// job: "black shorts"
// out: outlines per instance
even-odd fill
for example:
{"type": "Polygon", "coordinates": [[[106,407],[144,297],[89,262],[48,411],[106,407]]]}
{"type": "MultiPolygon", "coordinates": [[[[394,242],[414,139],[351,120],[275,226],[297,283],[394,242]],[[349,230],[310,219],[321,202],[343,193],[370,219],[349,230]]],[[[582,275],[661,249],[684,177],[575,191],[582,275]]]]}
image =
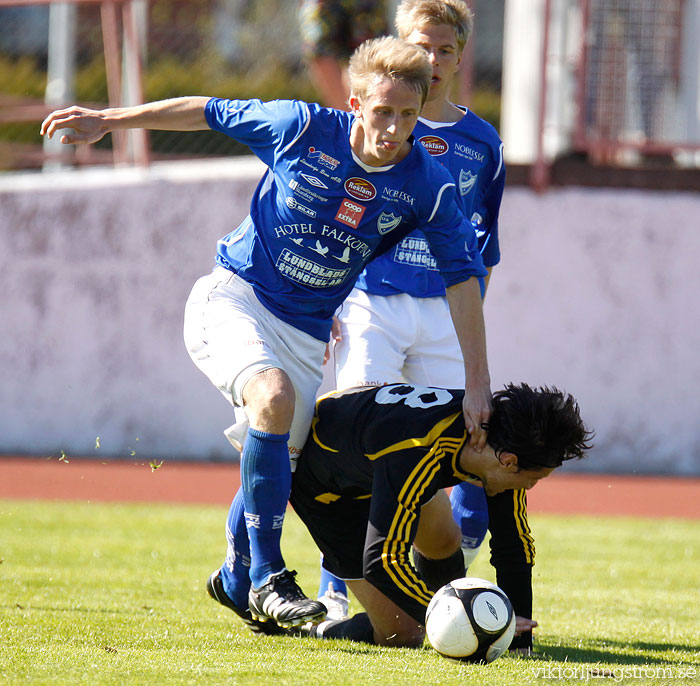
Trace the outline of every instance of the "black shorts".
{"type": "Polygon", "coordinates": [[[322,487],[312,473],[306,467],[306,461],[301,459],[293,476],[290,501],[294,509],[306,526],[323,556],[323,568],[341,579],[363,579],[363,559],[371,499],[368,495],[350,496],[340,497],[334,494],[329,494],[327,488],[322,487]]]}

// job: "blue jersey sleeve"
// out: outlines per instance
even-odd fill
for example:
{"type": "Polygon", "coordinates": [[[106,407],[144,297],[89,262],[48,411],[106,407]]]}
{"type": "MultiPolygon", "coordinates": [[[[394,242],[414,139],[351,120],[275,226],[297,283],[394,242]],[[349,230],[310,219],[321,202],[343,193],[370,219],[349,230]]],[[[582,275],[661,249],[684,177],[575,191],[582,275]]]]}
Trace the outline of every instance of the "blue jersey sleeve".
{"type": "Polygon", "coordinates": [[[500,251],[498,231],[498,220],[501,202],[505,184],[505,166],[503,162],[503,148],[502,143],[499,147],[496,168],[491,182],[485,185],[484,193],[479,204],[470,218],[475,227],[476,233],[485,267],[492,267],[498,264],[500,260],[500,251]]]}
{"type": "Polygon", "coordinates": [[[427,225],[423,229],[443,280],[446,288],[466,280],[472,276],[484,277],[487,273],[480,252],[474,227],[462,214],[456,200],[454,183],[446,183],[439,191],[437,201],[427,225]]]}
{"type": "Polygon", "coordinates": [[[308,124],[309,117],[308,106],[305,102],[290,100],[279,100],[264,102],[256,99],[246,100],[235,100],[211,98],[205,108],[205,117],[211,129],[225,134],[250,147],[251,151],[267,165],[273,167],[282,153],[302,134],[308,124]]]}

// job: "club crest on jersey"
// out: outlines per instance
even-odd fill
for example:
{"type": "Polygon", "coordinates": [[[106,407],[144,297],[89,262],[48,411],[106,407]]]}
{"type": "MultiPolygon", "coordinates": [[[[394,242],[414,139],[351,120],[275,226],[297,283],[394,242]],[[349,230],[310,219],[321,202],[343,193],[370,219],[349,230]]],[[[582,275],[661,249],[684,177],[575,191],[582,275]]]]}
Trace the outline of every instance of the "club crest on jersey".
{"type": "Polygon", "coordinates": [[[315,159],[321,164],[332,170],[336,169],[340,163],[339,161],[327,154],[319,150],[314,147],[309,147],[308,152],[308,158],[315,159]]]}
{"type": "Polygon", "coordinates": [[[389,232],[398,226],[401,221],[401,216],[396,216],[392,213],[381,212],[377,222],[378,234],[383,235],[389,232]]]}
{"type": "Polygon", "coordinates": [[[358,200],[365,201],[369,201],[375,198],[377,194],[376,188],[367,180],[357,177],[353,177],[345,181],[344,187],[346,192],[352,197],[358,200]]]}
{"type": "Polygon", "coordinates": [[[435,135],[427,135],[420,138],[419,140],[431,156],[439,156],[445,154],[449,148],[449,147],[446,141],[440,137],[435,135]]]}
{"type": "Polygon", "coordinates": [[[328,186],[322,181],[318,178],[312,175],[306,174],[300,171],[300,176],[306,180],[309,184],[315,187],[323,189],[328,189],[328,186]]]}
{"type": "Polygon", "coordinates": [[[344,198],[341,203],[338,211],[335,217],[336,220],[352,228],[357,228],[366,209],[366,206],[361,206],[354,202],[346,198],[344,198]]]}
{"type": "Polygon", "coordinates": [[[461,169],[459,176],[459,190],[461,195],[465,195],[471,191],[476,183],[477,175],[470,170],[468,171],[461,169]]]}

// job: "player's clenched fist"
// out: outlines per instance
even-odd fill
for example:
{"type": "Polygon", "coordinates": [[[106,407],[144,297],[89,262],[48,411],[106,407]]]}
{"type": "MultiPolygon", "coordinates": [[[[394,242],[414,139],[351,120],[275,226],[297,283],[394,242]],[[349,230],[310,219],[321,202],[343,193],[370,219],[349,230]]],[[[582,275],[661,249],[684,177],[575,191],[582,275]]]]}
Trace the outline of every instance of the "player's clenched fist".
{"type": "Polygon", "coordinates": [[[100,140],[110,129],[104,121],[101,111],[86,109],[75,105],[66,109],[54,111],[42,122],[40,133],[51,139],[55,132],[61,129],[73,129],[72,133],[61,135],[60,142],[64,144],[89,143],[94,143],[100,140]]]}

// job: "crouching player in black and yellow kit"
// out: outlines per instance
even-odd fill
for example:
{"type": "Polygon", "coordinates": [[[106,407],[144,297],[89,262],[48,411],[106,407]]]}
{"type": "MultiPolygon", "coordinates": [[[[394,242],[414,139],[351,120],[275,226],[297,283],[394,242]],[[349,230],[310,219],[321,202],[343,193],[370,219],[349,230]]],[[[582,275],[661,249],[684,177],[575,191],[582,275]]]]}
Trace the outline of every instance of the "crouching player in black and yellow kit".
{"type": "MultiPolygon", "coordinates": [[[[308,630],[318,638],[340,638],[392,646],[417,647],[423,643],[425,610],[435,590],[445,583],[464,574],[459,528],[454,521],[444,488],[469,480],[483,485],[489,502],[492,538],[507,549],[510,540],[522,537],[522,522],[514,522],[513,493],[530,488],[568,459],[583,457],[591,435],[582,422],[576,400],[554,388],[533,389],[526,385],[510,385],[494,395],[486,447],[479,453],[470,447],[461,408],[464,391],[396,384],[380,387],[350,389],[319,398],[309,435],[293,477],[291,502],[323,554],[324,568],[345,581],[366,611],[342,621],[327,621],[308,630]],[[508,492],[511,505],[499,509],[498,496],[508,492]],[[445,549],[445,540],[452,540],[454,545],[445,549]]],[[[537,623],[519,616],[515,632],[528,632],[537,623]]],[[[499,572],[499,561],[494,559],[498,579],[508,571],[499,572]]],[[[513,555],[501,557],[505,564],[513,555]]]]}

